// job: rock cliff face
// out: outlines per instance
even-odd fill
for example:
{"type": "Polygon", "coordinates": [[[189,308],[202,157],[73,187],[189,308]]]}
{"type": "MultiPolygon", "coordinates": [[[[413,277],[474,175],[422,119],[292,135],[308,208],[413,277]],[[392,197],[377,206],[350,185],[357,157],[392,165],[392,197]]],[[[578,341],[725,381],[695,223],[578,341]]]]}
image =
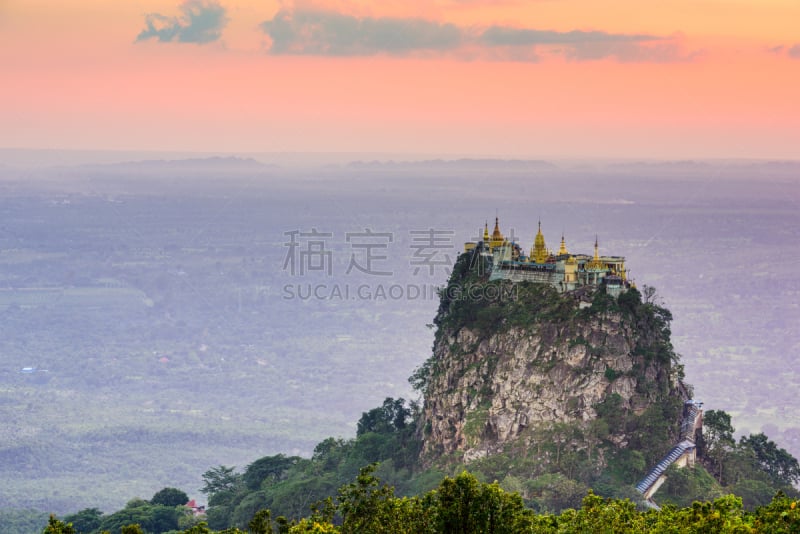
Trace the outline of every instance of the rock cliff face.
{"type": "Polygon", "coordinates": [[[637,418],[650,407],[665,403],[678,406],[689,396],[669,340],[669,311],[643,302],[635,290],[617,300],[604,294],[602,289],[595,293],[561,295],[543,285],[498,283],[499,291],[486,291],[492,285],[467,265],[457,265],[435,321],[438,327],[432,357],[423,369],[425,398],[422,415],[423,464],[446,457],[462,458],[467,462],[503,451],[512,445],[535,449],[538,439],[552,439],[552,434],[541,433],[562,422],[585,431],[585,439],[570,444],[576,447],[590,447],[592,438],[620,448],[629,444],[633,428],[624,421],[637,418]],[[593,433],[589,431],[603,409],[611,425],[593,433]],[[472,298],[461,298],[467,287],[472,298]]]}

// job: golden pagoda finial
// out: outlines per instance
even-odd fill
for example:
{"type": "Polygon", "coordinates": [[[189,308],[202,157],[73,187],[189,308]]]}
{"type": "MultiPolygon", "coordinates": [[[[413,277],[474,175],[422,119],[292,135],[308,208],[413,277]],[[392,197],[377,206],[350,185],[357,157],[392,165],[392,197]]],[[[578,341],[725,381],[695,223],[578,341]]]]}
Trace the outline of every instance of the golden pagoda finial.
{"type": "Polygon", "coordinates": [[[489,240],[490,236],[489,237],[488,223],[488,219],[485,223],[484,235],[483,237],[484,243],[488,245],[489,240]]]}
{"type": "Polygon", "coordinates": [[[495,226],[491,237],[490,246],[493,249],[502,245],[505,240],[499,228],[499,217],[496,217],[495,226]]]}
{"type": "Polygon", "coordinates": [[[530,257],[533,262],[541,264],[546,263],[549,254],[547,250],[544,237],[541,230],[541,222],[539,219],[538,227],[538,231],[535,238],[533,248],[532,246],[530,257]]]}
{"type": "Polygon", "coordinates": [[[606,268],[605,264],[601,262],[599,254],[598,240],[596,235],[594,251],[594,256],[592,260],[587,264],[587,269],[598,270],[602,270],[606,268]]]}
{"type": "Polygon", "coordinates": [[[560,246],[558,253],[559,256],[566,255],[568,255],[568,251],[566,247],[564,233],[563,235],[563,231],[562,234],[560,246]]]}

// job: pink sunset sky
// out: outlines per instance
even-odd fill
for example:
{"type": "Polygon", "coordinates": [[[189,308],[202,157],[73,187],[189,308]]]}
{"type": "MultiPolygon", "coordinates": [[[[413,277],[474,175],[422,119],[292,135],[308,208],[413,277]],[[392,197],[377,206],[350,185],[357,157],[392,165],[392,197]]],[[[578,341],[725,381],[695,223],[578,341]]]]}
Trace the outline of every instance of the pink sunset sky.
{"type": "Polygon", "coordinates": [[[741,158],[798,158],[800,143],[800,1],[796,0],[441,0],[321,1],[189,0],[74,1],[0,0],[0,147],[21,148],[253,152],[339,152],[534,157],[741,158]]]}

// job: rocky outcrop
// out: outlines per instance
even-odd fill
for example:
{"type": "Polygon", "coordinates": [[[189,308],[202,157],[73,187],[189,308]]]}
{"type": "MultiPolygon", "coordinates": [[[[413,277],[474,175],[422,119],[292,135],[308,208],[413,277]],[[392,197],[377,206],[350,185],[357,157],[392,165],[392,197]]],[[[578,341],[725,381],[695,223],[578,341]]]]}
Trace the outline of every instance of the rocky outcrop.
{"type": "MultiPolygon", "coordinates": [[[[561,312],[558,317],[540,313],[528,322],[515,321],[513,316],[528,305],[542,307],[541,300],[529,303],[517,294],[513,306],[498,306],[495,328],[458,319],[460,302],[444,303],[436,320],[439,327],[428,371],[421,425],[424,464],[455,455],[467,462],[503,451],[511,443],[533,448],[537,439],[535,429],[551,427],[554,423],[568,423],[585,428],[598,417],[597,408],[607,399],[614,398],[616,409],[638,416],[650,406],[667,398],[684,400],[690,397],[680,378],[680,367],[675,365],[666,321],[648,312],[637,296],[630,299],[639,307],[625,308],[607,296],[583,311],[570,296],[532,288],[561,312]]],[[[629,438],[622,426],[610,429],[603,439],[618,446],[625,446],[629,438]]]]}

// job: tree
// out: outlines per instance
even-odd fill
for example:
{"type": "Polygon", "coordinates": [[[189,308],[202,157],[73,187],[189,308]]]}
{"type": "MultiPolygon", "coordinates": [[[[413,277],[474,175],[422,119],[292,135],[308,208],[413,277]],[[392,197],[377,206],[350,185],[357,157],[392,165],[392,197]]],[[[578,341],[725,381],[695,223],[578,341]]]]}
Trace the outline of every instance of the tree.
{"type": "MultiPolygon", "coordinates": [[[[0,509],[0,524],[3,530],[3,534],[28,534],[32,532],[41,532],[42,526],[48,522],[49,514],[34,510],[14,509],[0,509]]],[[[65,518],[64,522],[69,523],[65,518]]]]}
{"type": "MultiPolygon", "coordinates": [[[[633,503],[627,500],[621,500],[603,499],[590,491],[583,497],[581,507],[577,510],[570,509],[563,512],[558,518],[559,527],[558,532],[593,532],[638,533],[647,531],[642,527],[641,514],[637,512],[636,507],[633,503]]],[[[541,528],[541,522],[536,531],[550,531],[541,528]]]]}
{"type": "Polygon", "coordinates": [[[160,490],[150,499],[150,503],[154,505],[161,505],[171,507],[179,506],[187,504],[189,502],[189,498],[186,493],[176,488],[167,487],[160,490]]]}
{"type": "Polygon", "coordinates": [[[389,501],[394,498],[393,489],[385,485],[381,485],[379,480],[373,474],[377,464],[372,464],[362,469],[355,481],[339,489],[338,496],[338,509],[342,517],[342,532],[347,533],[372,532],[391,532],[385,524],[393,518],[388,513],[390,509],[389,501]]]}
{"type": "Polygon", "coordinates": [[[562,510],[576,507],[581,504],[581,499],[585,496],[588,489],[586,486],[559,473],[548,473],[535,478],[528,483],[529,490],[536,498],[541,508],[548,510],[562,510]]]}
{"type": "Polygon", "coordinates": [[[719,482],[723,484],[723,467],[725,461],[733,449],[735,442],[733,435],[735,430],[731,423],[731,416],[727,413],[723,411],[708,410],[703,416],[703,437],[702,444],[704,451],[701,451],[711,460],[712,466],[712,470],[716,473],[716,477],[719,482]]]}
{"type": "Polygon", "coordinates": [[[255,514],[248,524],[249,531],[253,534],[273,534],[271,515],[270,510],[262,509],[255,514]]]}
{"type": "Polygon", "coordinates": [[[680,467],[672,463],[665,472],[666,480],[658,491],[658,500],[660,504],[670,504],[683,507],[690,506],[695,501],[705,500],[720,496],[724,493],[719,488],[714,478],[700,465],[680,467]]]}
{"type": "Polygon", "coordinates": [[[242,478],[247,488],[251,490],[257,490],[261,488],[262,483],[266,480],[276,482],[284,478],[286,471],[298,462],[301,458],[296,456],[288,457],[282,454],[276,454],[278,455],[262,457],[248,466],[245,471],[242,478]]]}
{"type": "Polygon", "coordinates": [[[392,433],[404,429],[408,423],[413,411],[405,406],[405,400],[401,398],[395,399],[387,397],[384,401],[382,406],[373,409],[363,413],[357,425],[357,436],[370,432],[381,434],[392,433]]]}
{"type": "Polygon", "coordinates": [[[632,287],[618,296],[617,300],[621,309],[635,315],[642,303],[641,293],[636,288],[632,287]]]}
{"type": "Polygon", "coordinates": [[[437,490],[428,495],[435,495],[436,505],[434,516],[436,520],[436,532],[448,532],[467,534],[509,534],[526,530],[530,525],[530,512],[526,511],[521,497],[517,494],[504,492],[497,483],[489,484],[481,484],[473,475],[463,472],[454,478],[445,478],[437,490]]]}
{"type": "Polygon", "coordinates": [[[103,514],[98,508],[87,508],[76,513],[65,517],[64,521],[72,524],[75,529],[79,532],[86,533],[99,529],[103,514]]]}
{"type": "Polygon", "coordinates": [[[758,507],[755,512],[754,530],[761,532],[769,532],[772,534],[787,534],[800,532],[800,508],[799,504],[796,500],[788,498],[783,494],[779,492],[767,506],[758,507]]]}
{"type": "Polygon", "coordinates": [[[732,486],[732,493],[742,498],[743,503],[746,508],[750,509],[769,504],[775,494],[775,490],[771,485],[759,480],[745,479],[732,486]]]}
{"type": "Polygon", "coordinates": [[[202,476],[204,484],[200,491],[208,496],[208,508],[206,517],[209,527],[216,529],[221,529],[229,526],[231,516],[245,489],[241,474],[235,472],[235,468],[221,465],[205,472],[202,476]]]}
{"type": "Polygon", "coordinates": [[[644,284],[641,297],[646,304],[657,304],[657,291],[655,287],[644,284]]]}
{"type": "Polygon", "coordinates": [[[234,491],[241,485],[241,476],[235,472],[235,467],[229,467],[222,465],[208,470],[202,475],[204,486],[200,491],[210,497],[217,493],[234,491]]]}
{"type": "Polygon", "coordinates": [[[185,530],[184,530],[183,534],[213,534],[212,530],[208,526],[206,522],[201,522],[197,524],[185,530]]]}
{"type": "Polygon", "coordinates": [[[609,461],[609,465],[621,475],[621,480],[630,483],[634,483],[645,474],[648,466],[647,460],[642,452],[628,448],[624,448],[612,452],[609,461]]]}
{"type": "Polygon", "coordinates": [[[625,431],[626,413],[627,411],[624,406],[624,402],[621,396],[617,393],[611,393],[598,403],[593,406],[599,419],[606,422],[608,430],[613,433],[619,433],[625,431]]]}
{"type": "Polygon", "coordinates": [[[352,440],[346,441],[340,438],[338,439],[330,437],[317,444],[313,452],[312,460],[317,468],[326,471],[334,470],[345,456],[348,454],[352,447],[352,440]]]}
{"type": "Polygon", "coordinates": [[[54,515],[50,515],[49,521],[47,526],[43,529],[43,534],[78,534],[73,525],[59,520],[54,516],[54,515]]]}
{"type": "Polygon", "coordinates": [[[253,517],[261,510],[269,508],[271,504],[264,491],[257,491],[248,494],[242,498],[230,515],[229,523],[237,527],[246,527],[253,517]]]}
{"type": "Polygon", "coordinates": [[[134,497],[127,502],[125,506],[126,509],[137,508],[151,504],[146,500],[139,497],[134,497]]]}
{"type": "Polygon", "coordinates": [[[770,476],[775,483],[788,486],[800,481],[800,466],[794,457],[784,449],[780,448],[763,433],[740,438],[740,446],[752,452],[758,466],[770,476]]]}
{"type": "Polygon", "coordinates": [[[100,531],[119,532],[124,527],[132,525],[139,525],[141,529],[151,534],[156,534],[178,529],[179,525],[179,511],[174,507],[170,507],[146,503],[138,506],[128,507],[103,517],[100,526],[100,531]]]}

